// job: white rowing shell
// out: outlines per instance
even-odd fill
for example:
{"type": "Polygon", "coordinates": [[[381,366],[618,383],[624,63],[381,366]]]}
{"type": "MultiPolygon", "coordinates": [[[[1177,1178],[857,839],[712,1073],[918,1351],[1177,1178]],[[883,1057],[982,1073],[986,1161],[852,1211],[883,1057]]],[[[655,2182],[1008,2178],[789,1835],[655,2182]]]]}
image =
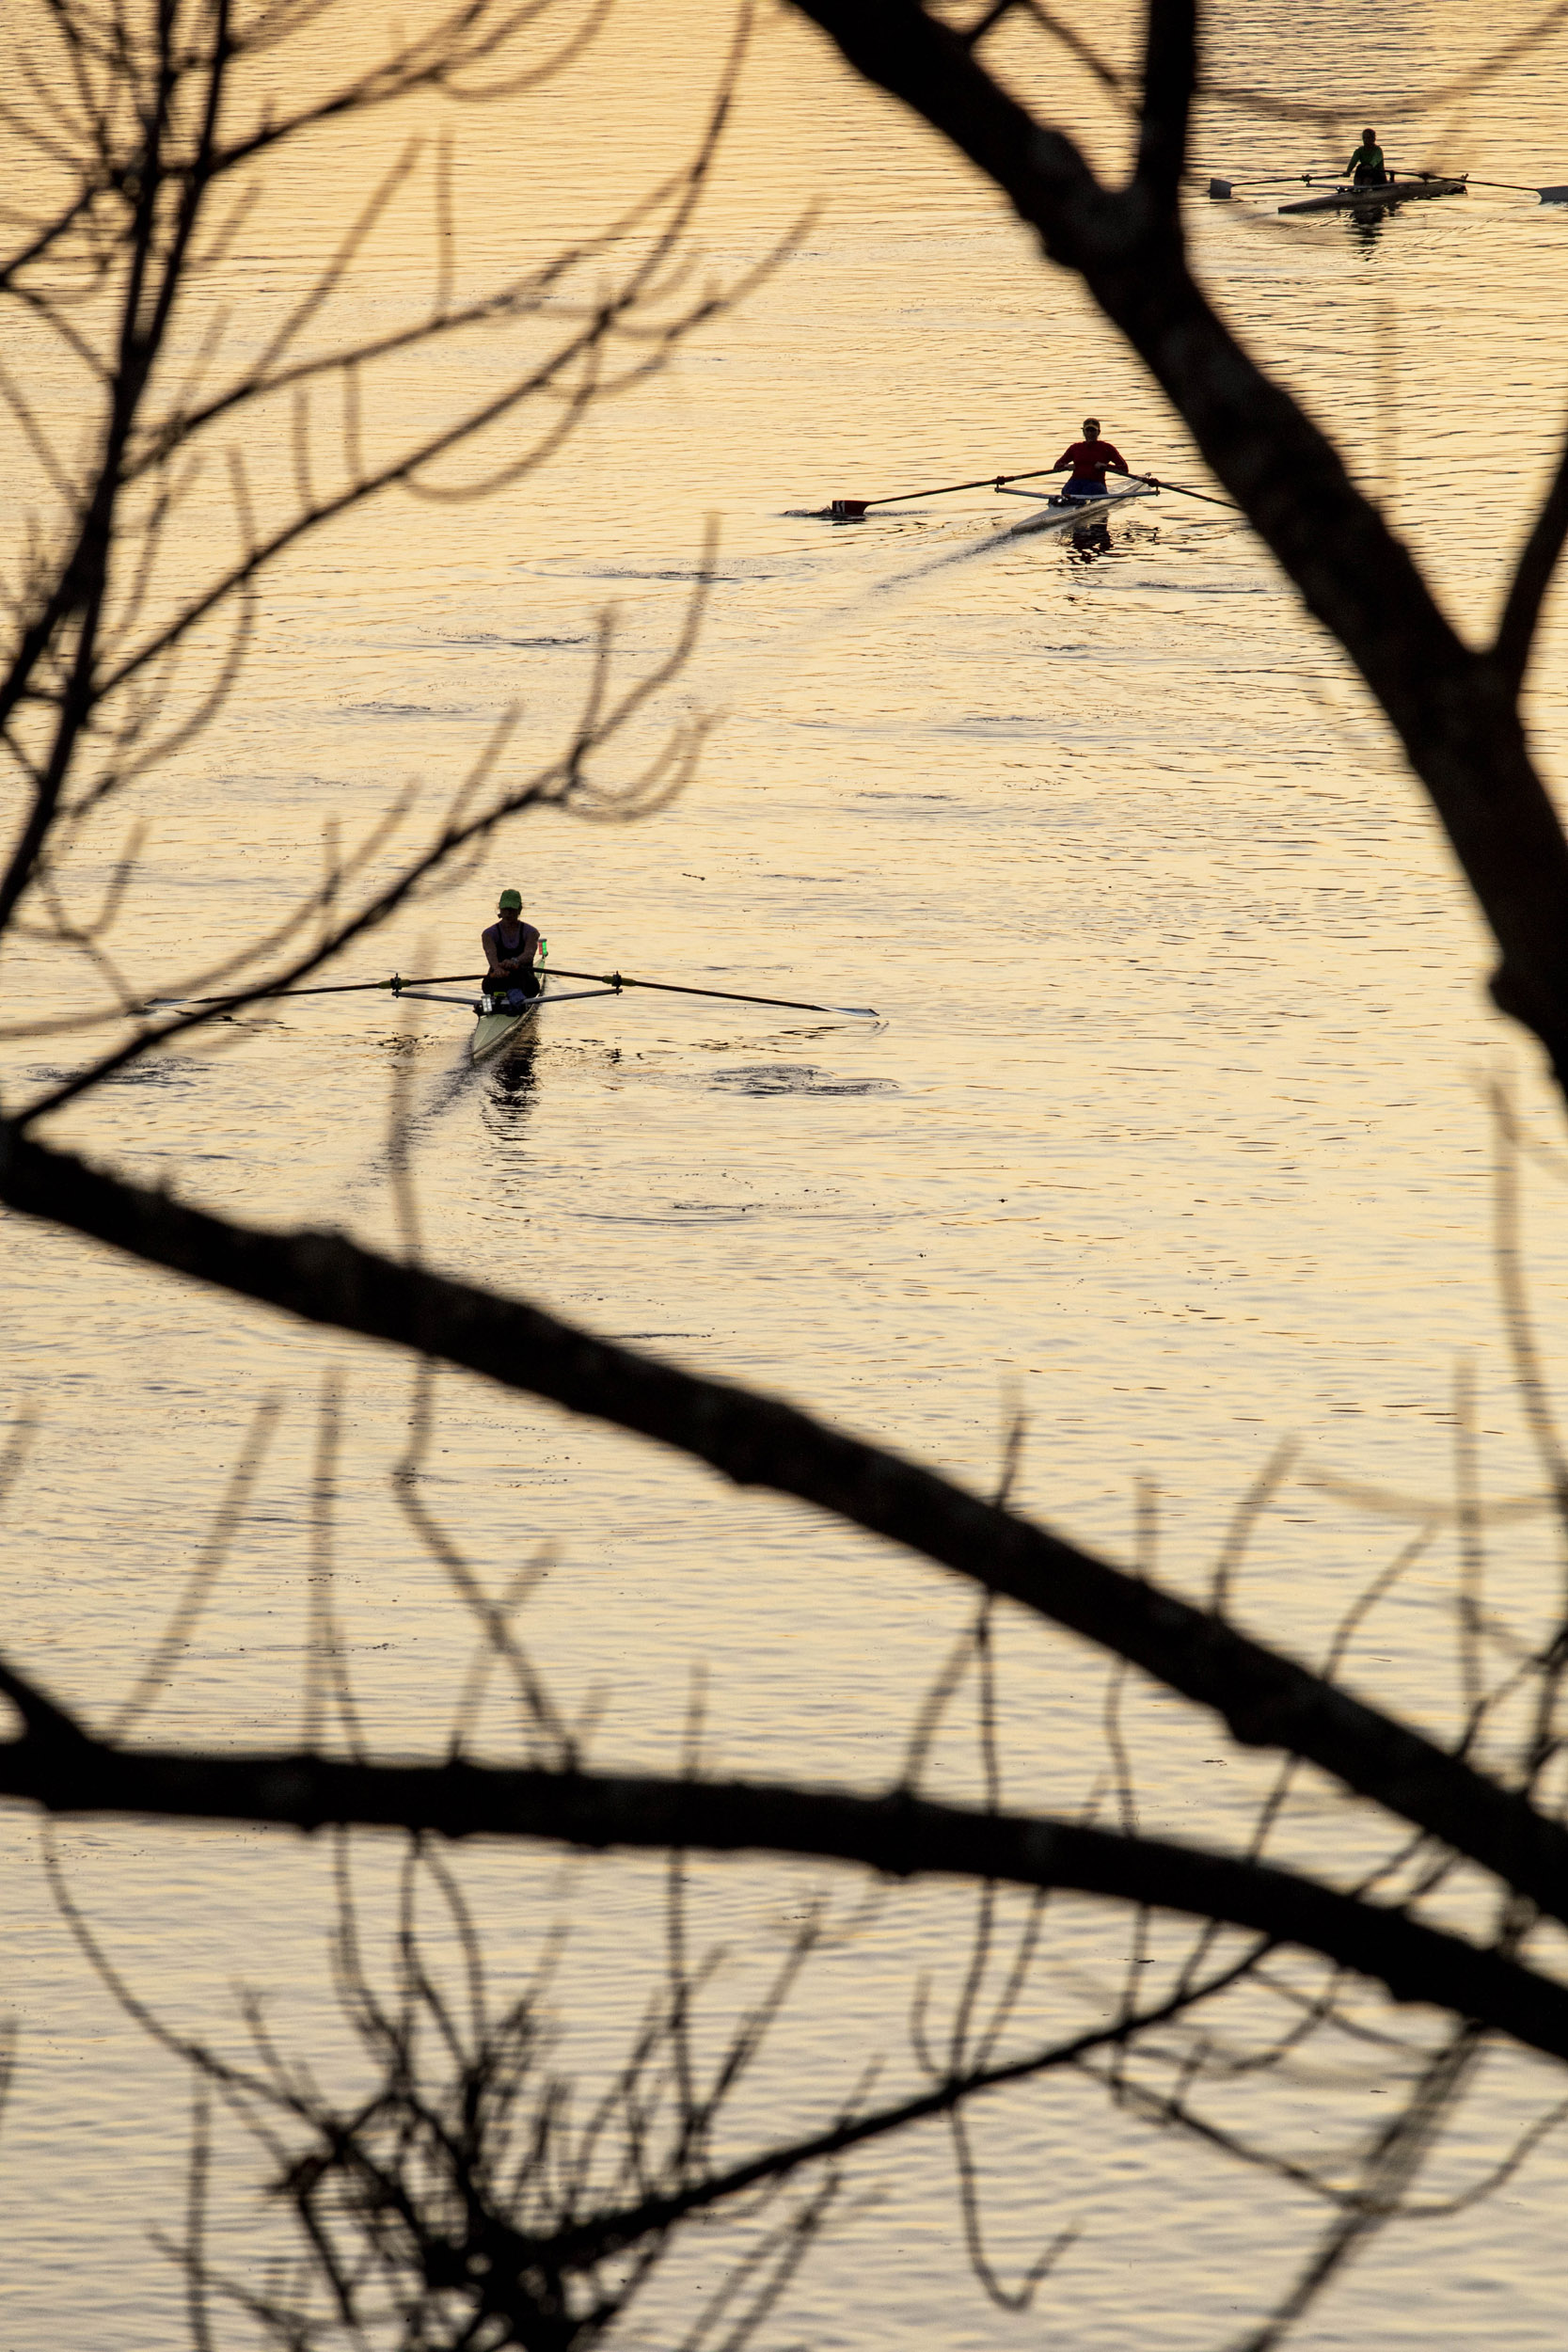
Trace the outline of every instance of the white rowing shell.
{"type": "MultiPolygon", "coordinates": [[[[541,1005],[547,1000],[551,1006],[593,997],[620,994],[620,990],[611,986],[564,991],[553,987],[551,973],[539,971],[540,993],[520,1010],[488,1011],[481,1009],[470,1039],[470,1061],[477,1064],[494,1057],[532,1022],[541,1005]]],[[[436,1001],[465,1002],[460,999],[433,999],[436,1001]]]]}
{"type": "Polygon", "coordinates": [[[1028,499],[1048,511],[1018,527],[1021,533],[1076,528],[1103,521],[1110,513],[1121,505],[1158,495],[1150,485],[1106,494],[1101,498],[1085,501],[1065,501],[1055,494],[1033,492],[999,485],[1002,494],[1028,499]]]}
{"type": "Polygon", "coordinates": [[[504,1012],[482,1012],[476,1020],[470,1041],[470,1059],[475,1064],[484,1061],[499,1052],[531,1022],[543,996],[532,999],[521,1011],[509,1009],[504,1012]]]}

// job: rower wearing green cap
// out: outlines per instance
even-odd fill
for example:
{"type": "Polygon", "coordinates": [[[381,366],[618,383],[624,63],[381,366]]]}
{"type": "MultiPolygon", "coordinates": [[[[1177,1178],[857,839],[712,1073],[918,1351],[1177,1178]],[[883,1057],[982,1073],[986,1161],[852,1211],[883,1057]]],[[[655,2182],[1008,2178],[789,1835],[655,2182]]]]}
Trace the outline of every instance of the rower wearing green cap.
{"type": "Polygon", "coordinates": [[[539,930],[523,920],[521,896],[515,888],[508,888],[499,893],[498,920],[483,932],[482,945],[487,961],[486,993],[518,1009],[540,993],[540,983],[533,963],[542,938],[539,930]]]}

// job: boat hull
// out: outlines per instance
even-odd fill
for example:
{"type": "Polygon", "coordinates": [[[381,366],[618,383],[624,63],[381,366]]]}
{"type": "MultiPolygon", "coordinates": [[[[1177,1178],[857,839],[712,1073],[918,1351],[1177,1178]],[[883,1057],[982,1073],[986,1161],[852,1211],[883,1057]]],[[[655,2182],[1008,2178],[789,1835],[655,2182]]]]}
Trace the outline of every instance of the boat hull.
{"type": "Polygon", "coordinates": [[[475,1065],[493,1058],[531,1026],[544,997],[543,989],[522,1010],[482,1011],[476,1020],[470,1041],[470,1061],[475,1065]]]}
{"type": "Polygon", "coordinates": [[[1277,207],[1280,214],[1306,215],[1345,211],[1364,212],[1395,206],[1408,201],[1464,195],[1468,192],[1465,178],[1428,178],[1404,181],[1391,180],[1383,185],[1344,186],[1319,197],[1293,201],[1277,207]]]}
{"type": "Polygon", "coordinates": [[[1005,494],[1028,499],[1042,510],[1016,527],[1019,536],[1101,525],[1116,509],[1157,495],[1152,486],[1132,489],[1107,493],[1103,497],[1084,501],[1067,501],[1056,495],[1009,490],[1005,494]]]}

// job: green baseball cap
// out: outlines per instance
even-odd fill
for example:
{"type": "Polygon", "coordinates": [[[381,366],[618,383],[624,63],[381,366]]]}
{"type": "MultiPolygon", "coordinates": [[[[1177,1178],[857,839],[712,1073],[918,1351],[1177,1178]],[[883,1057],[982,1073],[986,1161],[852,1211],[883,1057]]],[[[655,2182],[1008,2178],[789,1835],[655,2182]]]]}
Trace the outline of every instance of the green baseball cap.
{"type": "Polygon", "coordinates": [[[510,888],[501,891],[499,901],[499,912],[503,914],[508,912],[520,913],[522,906],[521,897],[517,889],[510,888]]]}

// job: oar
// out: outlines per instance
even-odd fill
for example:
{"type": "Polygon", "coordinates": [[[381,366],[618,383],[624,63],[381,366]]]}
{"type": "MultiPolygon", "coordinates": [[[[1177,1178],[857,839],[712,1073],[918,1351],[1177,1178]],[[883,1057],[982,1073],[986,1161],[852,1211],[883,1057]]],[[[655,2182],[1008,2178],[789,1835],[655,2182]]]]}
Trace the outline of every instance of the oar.
{"type": "MultiPolygon", "coordinates": [[[[1009,484],[1039,478],[1064,469],[1055,467],[1007,475],[999,474],[921,491],[891,495],[867,501],[834,499],[827,508],[814,511],[816,518],[847,519],[862,517],[869,507],[977,488],[1005,489],[1009,484]]],[[[1231,502],[1175,485],[1151,475],[1134,476],[1159,489],[1166,489],[1241,512],[1231,502]]]]}
{"type": "Polygon", "coordinates": [[[389,978],[370,982],[309,986],[260,992],[240,991],[213,995],[182,996],[161,996],[149,999],[139,1009],[147,1011],[158,1009],[258,1001],[259,996],[273,997],[388,991],[395,994],[416,987],[483,979],[483,974],[425,976],[408,980],[395,975],[389,978]]]}
{"type": "MultiPolygon", "coordinates": [[[[1316,169],[1266,178],[1233,180],[1212,176],[1208,182],[1208,195],[1212,199],[1228,199],[1236,188],[1269,187],[1297,183],[1311,185],[1324,180],[1345,181],[1346,173],[1316,169]]],[[[1519,183],[1483,182],[1469,176],[1421,169],[1416,171],[1404,170],[1402,176],[1406,181],[1465,177],[1468,186],[1534,194],[1543,201],[1568,201],[1568,186],[1533,187],[1519,183]]],[[[1402,173],[1390,166],[1388,172],[1389,184],[1397,183],[1402,173]]]]}
{"type": "MultiPolygon", "coordinates": [[[[597,981],[608,993],[634,987],[712,997],[786,1009],[879,1018],[875,1009],[834,1006],[641,979],[623,975],[571,971],[559,965],[538,966],[540,977],[574,977],[597,981]]],[[[483,974],[426,976],[409,980],[394,974],[391,978],[371,982],[310,986],[266,992],[269,997],[389,991],[396,995],[444,983],[483,979],[483,974]]],[[[216,995],[149,999],[140,1009],[254,1002],[249,991],[216,995]]],[[[465,1003],[468,1000],[451,998],[438,1001],[465,1003]]]]}
{"type": "Polygon", "coordinates": [[[1515,192],[1535,194],[1543,202],[1568,202],[1568,185],[1529,187],[1520,183],[1489,183],[1471,178],[1468,182],[1469,186],[1500,189],[1515,192]]]}
{"type": "Polygon", "coordinates": [[[875,1018],[880,1017],[873,1008],[822,1004],[680,984],[665,983],[621,974],[574,971],[553,964],[548,969],[552,975],[599,981],[615,993],[626,988],[642,988],[778,1008],[875,1018]]]}
{"type": "Polygon", "coordinates": [[[1236,188],[1270,187],[1301,183],[1310,184],[1314,177],[1330,177],[1328,172],[1306,172],[1297,170],[1263,178],[1233,179],[1212,176],[1208,179],[1208,196],[1217,199],[1228,199],[1236,188]]]}
{"type": "Polygon", "coordinates": [[[1149,475],[1136,477],[1164,491],[1169,491],[1218,506],[1238,514],[1243,511],[1232,502],[1213,496],[1149,475]]]}
{"type": "Polygon", "coordinates": [[[1054,467],[1010,474],[998,474],[908,493],[894,494],[868,500],[834,498],[825,509],[809,511],[809,518],[839,519],[859,518],[871,507],[980,488],[1000,488],[1008,483],[1037,478],[1062,469],[1054,467]]]}

